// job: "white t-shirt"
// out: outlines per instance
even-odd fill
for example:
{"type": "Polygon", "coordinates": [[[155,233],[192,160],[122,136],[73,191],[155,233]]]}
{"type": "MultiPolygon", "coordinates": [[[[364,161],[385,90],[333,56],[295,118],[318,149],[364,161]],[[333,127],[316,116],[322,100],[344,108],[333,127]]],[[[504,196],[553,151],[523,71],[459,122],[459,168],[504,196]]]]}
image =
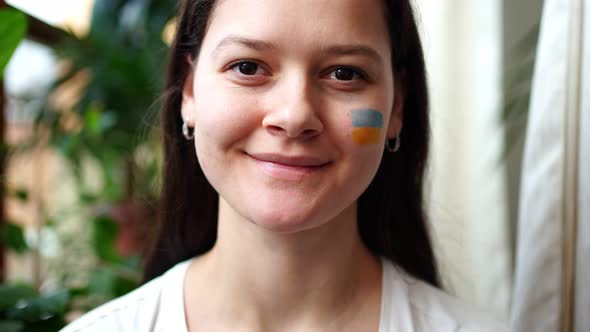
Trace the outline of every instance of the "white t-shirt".
{"type": "MultiPolygon", "coordinates": [[[[383,268],[383,289],[379,332],[419,332],[426,331],[447,332],[466,331],[497,332],[508,331],[507,327],[491,319],[484,314],[466,305],[438,289],[403,272],[388,260],[382,258],[383,268]]],[[[165,273],[126,295],[105,304],[84,315],[64,328],[61,332],[89,331],[94,332],[187,332],[183,298],[183,282],[190,260],[178,264],[165,273]]]]}

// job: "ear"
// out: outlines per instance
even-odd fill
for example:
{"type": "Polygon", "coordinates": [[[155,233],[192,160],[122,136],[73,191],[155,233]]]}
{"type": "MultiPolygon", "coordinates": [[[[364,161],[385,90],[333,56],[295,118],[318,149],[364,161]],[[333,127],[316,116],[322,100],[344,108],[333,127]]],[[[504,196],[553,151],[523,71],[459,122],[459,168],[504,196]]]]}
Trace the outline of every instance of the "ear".
{"type": "Polygon", "coordinates": [[[403,125],[403,109],[405,98],[405,90],[402,82],[404,81],[403,78],[404,74],[402,71],[399,78],[397,76],[394,80],[394,98],[392,110],[390,117],[387,131],[387,135],[388,139],[392,139],[398,136],[401,132],[403,125]]]}
{"type": "Polygon", "coordinates": [[[186,120],[189,127],[194,127],[195,107],[195,100],[193,86],[194,88],[194,67],[189,57],[185,60],[188,62],[189,70],[188,74],[183,84],[182,97],[181,109],[181,113],[182,119],[186,120]]]}

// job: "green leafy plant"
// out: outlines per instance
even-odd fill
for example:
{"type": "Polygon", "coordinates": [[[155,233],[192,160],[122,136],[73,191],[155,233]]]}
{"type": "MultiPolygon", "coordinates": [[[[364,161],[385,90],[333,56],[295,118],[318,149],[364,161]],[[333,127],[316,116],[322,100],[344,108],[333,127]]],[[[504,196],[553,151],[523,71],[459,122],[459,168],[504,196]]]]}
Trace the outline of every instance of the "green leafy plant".
{"type": "Polygon", "coordinates": [[[0,76],[1,76],[12,55],[21,41],[24,39],[27,28],[27,22],[24,14],[16,10],[10,9],[0,9],[0,76]]]}
{"type": "Polygon", "coordinates": [[[65,325],[64,315],[66,311],[70,297],[70,294],[66,291],[60,291],[47,294],[39,294],[35,289],[28,285],[14,285],[12,286],[0,285],[0,331],[9,332],[52,332],[56,331],[65,325]]]}
{"type": "Polygon", "coordinates": [[[79,188],[84,191],[81,163],[84,158],[90,157],[99,164],[104,183],[103,190],[94,198],[101,201],[118,202],[137,198],[137,193],[143,199],[153,201],[157,194],[155,179],[157,172],[156,159],[150,157],[148,162],[137,163],[136,152],[141,148],[157,154],[158,148],[157,132],[152,130],[156,125],[157,99],[161,88],[166,46],[162,39],[162,31],[171,16],[172,6],[170,1],[103,1],[97,4],[89,34],[82,39],[70,38],[54,48],[57,55],[67,65],[67,69],[50,90],[50,96],[75,84],[81,91],[72,106],[52,105],[48,97],[47,107],[39,114],[38,125],[50,129],[50,143],[60,151],[69,161],[80,182],[79,188]]]}
{"type": "MultiPolygon", "coordinates": [[[[19,284],[1,286],[0,296],[11,300],[0,304],[0,331],[56,331],[65,324],[67,314],[73,312],[85,312],[108,300],[123,295],[138,286],[140,278],[140,268],[146,240],[145,236],[153,227],[156,213],[155,204],[159,193],[158,178],[160,161],[159,134],[157,127],[157,101],[161,87],[167,46],[162,39],[162,31],[173,15],[175,2],[166,0],[104,0],[96,2],[89,34],[79,39],[71,35],[56,45],[51,45],[62,67],[61,75],[49,90],[35,121],[35,136],[32,142],[20,146],[26,148],[46,143],[62,155],[74,175],[77,197],[75,205],[49,216],[46,211],[39,211],[45,220],[40,227],[59,233],[59,224],[72,215],[79,217],[90,234],[88,245],[91,249],[91,257],[67,248],[68,244],[85,240],[80,236],[69,240],[62,233],[59,238],[68,256],[76,255],[74,261],[93,262],[88,278],[71,282],[72,277],[77,277],[81,274],[78,270],[54,268],[58,283],[52,286],[52,292],[39,292],[35,287],[19,284]],[[85,166],[90,161],[99,170],[90,176],[100,178],[100,187],[90,186],[85,166]],[[76,97],[65,104],[53,102],[63,90],[77,91],[76,97]]],[[[39,249],[28,246],[22,229],[11,222],[2,233],[11,242],[11,250],[24,253],[39,249]]],[[[26,190],[18,190],[20,196],[26,199],[26,190]]]]}
{"type": "Polygon", "coordinates": [[[6,220],[1,230],[2,240],[4,245],[9,248],[18,253],[22,253],[28,250],[29,248],[25,240],[24,231],[20,226],[15,223],[6,220]]]}
{"type": "MultiPolygon", "coordinates": [[[[39,137],[47,133],[50,145],[64,156],[75,176],[79,200],[78,210],[84,210],[94,225],[100,224],[104,232],[114,233],[116,228],[131,229],[140,237],[151,229],[156,212],[154,207],[159,192],[158,179],[160,159],[159,134],[157,127],[157,101],[161,87],[167,46],[162,39],[162,31],[171,18],[174,11],[174,2],[168,1],[129,0],[105,0],[96,3],[89,34],[81,39],[68,38],[53,47],[65,70],[48,92],[46,106],[39,114],[37,121],[39,137]],[[90,188],[87,184],[88,176],[84,171],[84,163],[89,160],[98,167],[101,186],[98,190],[90,188]],[[52,103],[52,98],[61,91],[71,89],[73,85],[78,92],[76,98],[67,105],[52,103]],[[112,230],[107,230],[111,221],[115,226],[112,230]]],[[[115,259],[115,250],[104,244],[93,247],[99,259],[122,264],[122,259],[115,259]]],[[[138,252],[146,241],[136,239],[138,252]]]]}
{"type": "MultiPolygon", "coordinates": [[[[138,255],[123,257],[114,249],[118,234],[118,226],[116,222],[105,216],[96,219],[93,223],[92,235],[95,252],[99,260],[99,264],[92,273],[92,277],[85,285],[74,287],[63,284],[49,292],[40,293],[32,285],[25,283],[5,284],[0,286],[0,331],[29,332],[56,331],[66,325],[66,315],[70,312],[85,312],[108,300],[125,294],[134,289],[138,284],[140,275],[139,270],[140,260],[138,255]]],[[[24,232],[18,224],[7,223],[4,229],[5,244],[8,248],[21,254],[31,250],[24,239],[24,232]]]]}

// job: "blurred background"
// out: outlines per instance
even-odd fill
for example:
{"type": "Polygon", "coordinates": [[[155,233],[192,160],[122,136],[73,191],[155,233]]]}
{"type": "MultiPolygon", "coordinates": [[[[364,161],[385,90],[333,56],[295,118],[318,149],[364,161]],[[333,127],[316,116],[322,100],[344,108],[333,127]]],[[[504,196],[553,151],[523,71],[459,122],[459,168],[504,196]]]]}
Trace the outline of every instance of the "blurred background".
{"type": "Polygon", "coordinates": [[[77,315],[135,288],[140,280],[141,259],[155,222],[161,152],[158,127],[159,97],[167,51],[167,27],[172,28],[176,5],[174,1],[115,0],[77,1],[1,1],[3,6],[20,10],[23,18],[14,17],[9,32],[15,32],[20,23],[27,25],[24,38],[12,56],[4,72],[3,91],[3,187],[4,193],[2,262],[0,266],[0,276],[6,284],[4,290],[9,299],[4,308],[0,299],[0,331],[53,331],[77,315]]]}
{"type": "MultiPolygon", "coordinates": [[[[141,259],[155,222],[161,160],[158,103],[168,43],[174,28],[175,0],[62,0],[56,1],[0,0],[0,10],[12,10],[9,16],[0,16],[7,28],[0,27],[0,48],[7,51],[10,45],[18,46],[13,54],[0,55],[0,71],[4,66],[0,103],[0,130],[3,138],[0,160],[4,204],[0,211],[2,238],[0,253],[0,331],[54,331],[78,315],[110,299],[132,290],[139,282],[141,259]]],[[[528,243],[518,229],[531,220],[520,205],[522,188],[527,122],[530,116],[535,61],[539,56],[538,44],[544,1],[415,0],[430,80],[432,127],[432,155],[428,172],[427,203],[446,290],[506,321],[529,320],[523,311],[515,314],[519,269],[517,258],[523,252],[521,243],[528,243]]],[[[558,311],[546,331],[573,331],[573,315],[558,311]]],[[[561,277],[553,282],[564,287],[553,293],[559,307],[576,300],[559,294],[566,287],[561,277]]],[[[558,218],[548,217],[550,225],[562,225],[562,210],[558,218]]],[[[560,241],[557,256],[565,255],[560,241]]],[[[588,215],[577,213],[578,222],[588,215]]],[[[563,277],[562,263],[556,272],[563,277]]],[[[580,5],[589,1],[575,0],[580,5]]]]}

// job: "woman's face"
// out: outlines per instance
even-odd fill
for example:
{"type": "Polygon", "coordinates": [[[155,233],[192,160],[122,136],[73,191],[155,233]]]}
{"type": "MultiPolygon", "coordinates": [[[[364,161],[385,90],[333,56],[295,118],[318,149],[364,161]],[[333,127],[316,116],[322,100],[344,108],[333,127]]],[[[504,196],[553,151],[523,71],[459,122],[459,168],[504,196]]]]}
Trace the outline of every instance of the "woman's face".
{"type": "Polygon", "coordinates": [[[193,72],[185,82],[181,115],[194,121],[196,153],[205,175],[233,213],[261,226],[277,232],[294,232],[320,226],[338,217],[355,217],[356,200],[367,187],[377,171],[383,153],[386,136],[395,137],[401,128],[401,100],[394,98],[394,82],[391,65],[391,52],[382,0],[222,0],[214,11],[193,72]]]}

